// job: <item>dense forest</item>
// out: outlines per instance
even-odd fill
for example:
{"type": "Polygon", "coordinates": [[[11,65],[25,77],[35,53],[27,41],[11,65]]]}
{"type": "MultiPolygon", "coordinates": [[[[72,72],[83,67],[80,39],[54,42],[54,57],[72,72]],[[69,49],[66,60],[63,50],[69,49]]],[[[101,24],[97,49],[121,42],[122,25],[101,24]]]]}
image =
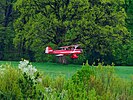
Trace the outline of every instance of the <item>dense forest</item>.
{"type": "Polygon", "coordinates": [[[19,60],[22,58],[29,59],[30,61],[47,62],[56,62],[56,57],[52,55],[46,55],[44,52],[46,46],[50,45],[54,49],[56,49],[60,46],[76,44],[80,44],[84,51],[77,60],[71,60],[68,56],[67,60],[71,63],[75,63],[80,64],[87,60],[91,64],[100,62],[104,62],[106,64],[111,64],[112,62],[118,65],[133,65],[133,0],[1,0],[0,3],[0,60],[19,60]]]}

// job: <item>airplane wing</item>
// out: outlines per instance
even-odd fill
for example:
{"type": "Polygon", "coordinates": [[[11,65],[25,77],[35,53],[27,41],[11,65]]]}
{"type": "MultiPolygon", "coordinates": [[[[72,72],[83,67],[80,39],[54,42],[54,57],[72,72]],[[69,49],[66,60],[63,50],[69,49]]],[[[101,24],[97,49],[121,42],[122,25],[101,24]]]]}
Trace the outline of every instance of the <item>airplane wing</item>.
{"type": "Polygon", "coordinates": [[[66,46],[59,47],[62,49],[66,49],[70,47],[72,47],[76,48],[80,45],[78,44],[74,45],[66,46]]]}
{"type": "Polygon", "coordinates": [[[63,47],[59,47],[62,48],[67,48],[71,46],[61,46],[63,47]]]}
{"type": "Polygon", "coordinates": [[[58,56],[63,56],[65,54],[57,54],[59,55],[55,55],[57,56],[60,57],[58,56]]]}
{"type": "Polygon", "coordinates": [[[68,49],[70,46],[61,46],[63,47],[58,47],[64,50],[68,49]]]}

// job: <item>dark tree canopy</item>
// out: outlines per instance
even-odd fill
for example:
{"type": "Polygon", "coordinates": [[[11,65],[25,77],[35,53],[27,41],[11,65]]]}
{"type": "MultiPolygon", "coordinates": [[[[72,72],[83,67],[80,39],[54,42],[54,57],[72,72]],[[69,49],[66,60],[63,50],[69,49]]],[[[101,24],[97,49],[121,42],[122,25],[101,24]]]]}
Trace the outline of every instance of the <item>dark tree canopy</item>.
{"type": "MultiPolygon", "coordinates": [[[[2,59],[5,57],[3,56],[7,54],[6,53],[13,50],[13,40],[15,33],[14,35],[13,21],[15,17],[13,16],[14,14],[13,8],[13,4],[14,0],[1,0],[0,3],[0,59],[2,59]]],[[[6,59],[9,59],[7,56],[6,59]]]]}

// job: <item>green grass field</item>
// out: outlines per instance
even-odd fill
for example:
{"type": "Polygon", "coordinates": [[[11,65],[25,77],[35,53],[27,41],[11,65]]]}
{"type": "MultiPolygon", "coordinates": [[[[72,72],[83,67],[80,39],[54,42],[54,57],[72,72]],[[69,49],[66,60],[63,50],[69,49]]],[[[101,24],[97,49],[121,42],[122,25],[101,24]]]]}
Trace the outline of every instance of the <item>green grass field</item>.
{"type": "MultiPolygon", "coordinates": [[[[53,77],[57,76],[62,75],[67,78],[71,77],[77,70],[81,69],[82,65],[76,65],[68,64],[70,65],[65,65],[54,63],[49,63],[45,62],[47,63],[42,63],[32,62],[32,65],[36,67],[39,71],[44,72],[44,73],[49,75],[53,77]]],[[[132,78],[130,77],[133,76],[133,66],[115,66],[115,70],[116,74],[123,78],[128,79],[132,78]]],[[[20,62],[12,61],[0,61],[0,65],[3,64],[10,64],[14,67],[17,68],[17,67],[19,63],[20,62]]]]}

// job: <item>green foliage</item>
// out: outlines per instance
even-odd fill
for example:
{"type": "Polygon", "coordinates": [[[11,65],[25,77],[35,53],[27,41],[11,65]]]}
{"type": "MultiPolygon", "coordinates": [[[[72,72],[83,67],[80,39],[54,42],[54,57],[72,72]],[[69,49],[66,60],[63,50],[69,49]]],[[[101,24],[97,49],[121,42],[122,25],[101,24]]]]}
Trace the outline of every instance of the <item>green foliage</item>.
{"type": "Polygon", "coordinates": [[[125,0],[125,10],[127,14],[126,23],[127,23],[127,27],[129,30],[129,32],[130,30],[133,36],[133,30],[132,26],[133,22],[132,20],[133,16],[133,12],[132,14],[133,10],[132,7],[133,9],[133,0],[125,0]]]}
{"type": "Polygon", "coordinates": [[[10,99],[20,99],[21,95],[21,93],[18,83],[19,76],[18,78],[19,74],[20,75],[18,70],[17,70],[13,68],[9,65],[5,64],[6,65],[1,65],[0,70],[0,99],[5,99],[3,100],[10,99]]]}
{"type": "Polygon", "coordinates": [[[13,25],[13,21],[15,17],[16,16],[12,16],[14,15],[14,11],[12,7],[13,5],[14,0],[1,0],[0,3],[0,59],[5,60],[3,59],[7,59],[9,58],[9,60],[11,55],[8,53],[7,55],[7,52],[11,52],[15,50],[13,43],[13,39],[15,35],[13,25]],[[9,57],[6,57],[8,56],[9,54],[9,57]]]}
{"type": "Polygon", "coordinates": [[[48,77],[50,76],[45,75],[42,79],[42,87],[44,91],[43,90],[44,99],[47,99],[54,100],[52,99],[57,100],[63,99],[64,100],[64,99],[67,100],[68,99],[67,96],[67,90],[65,90],[65,86],[66,82],[65,78],[61,76],[58,76],[54,78],[48,77]]]}
{"type": "MultiPolygon", "coordinates": [[[[23,76],[22,74],[18,81],[19,87],[21,91],[22,95],[22,98],[26,99],[29,98],[31,99],[36,98],[41,98],[40,94],[39,96],[38,94],[39,94],[37,90],[38,87],[36,86],[37,82],[33,82],[35,81],[30,77],[28,75],[27,76],[25,72],[23,76]]],[[[38,73],[36,77],[38,78],[38,76],[39,78],[38,73]]]]}
{"type": "Polygon", "coordinates": [[[74,61],[68,58],[69,63],[76,63],[81,64],[88,58],[90,65],[94,62],[97,64],[103,61],[107,64],[111,64],[113,62],[118,65],[132,65],[133,59],[133,45],[133,39],[132,16],[133,0],[49,0],[5,0],[1,0],[0,3],[0,46],[0,59],[5,60],[18,60],[21,58],[26,58],[32,61],[43,61],[56,62],[55,57],[50,55],[45,55],[44,52],[45,47],[49,45],[56,49],[60,46],[67,45],[76,44],[80,44],[84,51],[82,55],[80,55],[78,59],[74,61]],[[15,45],[18,48],[14,48],[15,45]]]}
{"type": "Polygon", "coordinates": [[[23,73],[19,70],[12,68],[12,66],[8,65],[1,65],[0,70],[0,86],[1,84],[0,91],[0,99],[12,99],[16,100],[21,99],[42,99],[43,97],[42,92],[40,92],[41,88],[40,84],[41,80],[39,80],[40,75],[38,74],[40,73],[36,73],[35,77],[36,81],[36,82],[34,81],[32,77],[28,76],[26,73],[22,74],[23,73]]]}
{"type": "MultiPolygon", "coordinates": [[[[114,66],[102,66],[104,65],[100,64],[97,66],[89,66],[88,61],[87,61],[85,65],[83,65],[82,69],[77,71],[72,77],[68,80],[61,76],[55,77],[57,78],[52,78],[47,75],[41,75],[41,79],[42,79],[39,83],[35,84],[31,78],[25,73],[24,75],[20,70],[12,68],[10,65],[4,65],[0,66],[0,86],[1,84],[0,91],[0,98],[3,99],[41,99],[48,100],[46,99],[53,100],[114,100],[118,99],[123,100],[121,99],[128,100],[132,100],[133,96],[133,81],[131,80],[125,80],[120,78],[114,74],[114,66]],[[6,69],[6,70],[3,69],[7,68],[6,69]]],[[[38,76],[37,72],[36,75],[38,76]]]]}
{"type": "Polygon", "coordinates": [[[94,71],[92,66],[91,68],[88,64],[88,63],[87,61],[85,65],[82,66],[84,67],[80,68],[82,69],[76,72],[78,73],[75,73],[72,77],[73,82],[77,84],[79,84],[83,82],[83,84],[87,84],[86,83],[90,78],[90,76],[94,74],[94,71]]]}
{"type": "MultiPolygon", "coordinates": [[[[133,86],[131,81],[127,81],[117,77],[114,73],[114,69],[113,66],[102,66],[101,64],[97,65],[99,66],[93,67],[93,71],[92,75],[90,72],[88,75],[89,77],[87,79],[87,75],[84,76],[82,75],[84,74],[75,74],[74,77],[82,77],[82,81],[81,78],[72,78],[72,81],[69,83],[68,87],[68,91],[69,99],[72,100],[77,98],[77,99],[79,98],[83,100],[89,99],[90,100],[98,100],[96,99],[105,100],[119,99],[123,99],[122,98],[131,100],[132,96],[133,89],[132,91],[133,86]],[[84,83],[84,79],[86,79],[86,80],[84,83]],[[76,83],[75,81],[76,79],[76,83]]],[[[89,70],[88,71],[86,69],[86,72],[82,69],[76,73],[81,73],[81,70],[83,70],[83,73],[86,74],[87,74],[90,70],[91,69],[87,68],[91,66],[83,66],[85,67],[89,70]]]]}
{"type": "MultiPolygon", "coordinates": [[[[123,54],[123,52],[119,52],[120,50],[124,50],[124,48],[123,48],[129,41],[130,34],[129,34],[127,29],[125,26],[125,22],[126,14],[123,7],[124,1],[124,0],[88,0],[76,0],[78,1],[73,0],[69,1],[70,0],[51,0],[53,1],[45,0],[46,1],[40,0],[39,1],[33,0],[35,1],[28,0],[30,1],[24,0],[17,0],[14,5],[14,9],[18,11],[19,15],[17,19],[15,20],[14,25],[16,35],[14,39],[14,44],[20,48],[21,48],[23,52],[26,51],[30,56],[30,51],[34,52],[33,57],[34,58],[36,57],[35,61],[42,61],[46,58],[48,61],[52,58],[47,59],[46,55],[42,56],[43,54],[44,48],[49,45],[53,45],[51,46],[56,49],[58,47],[64,45],[76,44],[79,43],[83,47],[85,52],[84,53],[80,59],[83,61],[87,59],[92,63],[98,59],[107,63],[111,63],[114,61],[118,54],[123,54]]],[[[119,60],[122,57],[120,56],[119,60]]]]}
{"type": "Polygon", "coordinates": [[[133,61],[133,29],[132,24],[133,26],[133,19],[132,21],[133,17],[133,0],[125,0],[125,4],[124,7],[126,11],[127,14],[126,23],[128,29],[131,34],[130,40],[130,44],[128,45],[127,46],[128,50],[126,50],[127,52],[127,56],[125,57],[127,60],[126,59],[127,63],[125,64],[132,65],[133,65],[132,63],[133,61]]]}

